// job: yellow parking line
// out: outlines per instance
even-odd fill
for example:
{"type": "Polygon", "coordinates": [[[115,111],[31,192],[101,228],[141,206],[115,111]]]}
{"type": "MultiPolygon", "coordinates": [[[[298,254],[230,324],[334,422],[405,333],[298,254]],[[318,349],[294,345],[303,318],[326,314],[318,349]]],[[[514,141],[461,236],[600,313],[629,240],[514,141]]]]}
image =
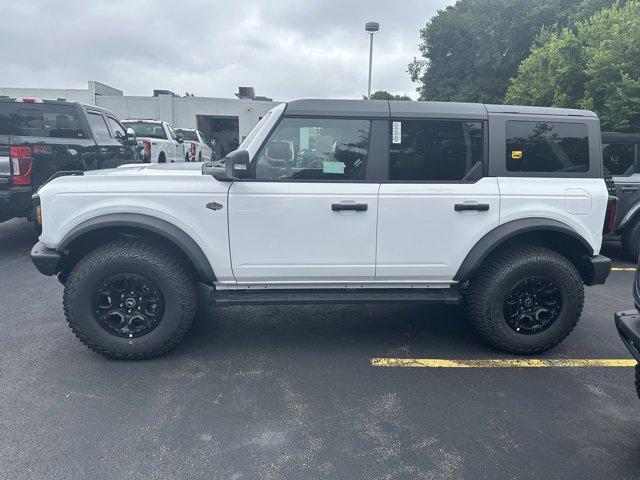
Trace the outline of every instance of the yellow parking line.
{"type": "Polygon", "coordinates": [[[411,367],[434,368],[530,368],[569,367],[573,368],[582,367],[633,367],[637,365],[636,361],[632,359],[481,359],[465,360],[405,358],[372,358],[370,362],[372,366],[381,367],[411,367]]]}
{"type": "Polygon", "coordinates": [[[614,267],[610,269],[613,271],[636,271],[636,268],[634,267],[614,267]]]}

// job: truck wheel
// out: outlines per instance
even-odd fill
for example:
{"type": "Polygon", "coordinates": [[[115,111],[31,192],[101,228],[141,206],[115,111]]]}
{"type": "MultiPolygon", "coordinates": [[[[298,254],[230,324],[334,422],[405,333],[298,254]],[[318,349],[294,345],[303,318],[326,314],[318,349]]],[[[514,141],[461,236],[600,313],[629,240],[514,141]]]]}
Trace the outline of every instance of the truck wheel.
{"type": "Polygon", "coordinates": [[[633,262],[637,262],[640,255],[640,221],[636,220],[626,228],[622,236],[622,248],[625,253],[633,262]]]}
{"type": "Polygon", "coordinates": [[[639,399],[640,397],[640,364],[635,367],[635,378],[636,376],[635,383],[637,392],[639,399]]]}
{"type": "Polygon", "coordinates": [[[100,246],[82,258],[70,273],[64,291],[64,310],[69,325],[80,341],[93,350],[107,357],[117,359],[142,359],[155,357],[164,354],[172,349],[179,343],[191,326],[197,306],[197,286],[193,273],[182,259],[161,245],[136,239],[122,239],[100,246]]]}
{"type": "Polygon", "coordinates": [[[576,326],[582,311],[584,299],[584,288],[582,280],[575,267],[566,258],[551,250],[537,246],[522,246],[503,250],[489,257],[471,279],[468,289],[465,293],[465,301],[472,324],[483,337],[497,349],[510,353],[523,355],[543,352],[562,342],[576,326]]]}
{"type": "Polygon", "coordinates": [[[185,156],[185,162],[190,162],[190,157],[188,153],[185,156]]]}
{"type": "Polygon", "coordinates": [[[161,152],[158,159],[158,163],[166,163],[166,157],[164,153],[165,152],[161,152]]]}
{"type": "Polygon", "coordinates": [[[202,152],[199,153],[198,161],[200,162],[204,161],[202,159],[202,152]]]}

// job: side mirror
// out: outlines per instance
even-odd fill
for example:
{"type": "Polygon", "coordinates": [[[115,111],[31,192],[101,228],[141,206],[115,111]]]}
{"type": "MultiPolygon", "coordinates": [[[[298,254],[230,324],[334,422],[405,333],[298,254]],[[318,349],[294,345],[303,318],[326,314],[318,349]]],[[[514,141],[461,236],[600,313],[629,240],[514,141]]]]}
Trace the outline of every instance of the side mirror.
{"type": "Polygon", "coordinates": [[[134,146],[137,145],[137,141],[135,132],[132,127],[128,127],[126,130],[125,137],[125,143],[130,146],[134,146]]]}
{"type": "Polygon", "coordinates": [[[244,179],[249,177],[250,161],[249,153],[245,150],[235,150],[227,155],[224,159],[225,175],[214,175],[214,178],[221,181],[230,181],[244,179]]]}
{"type": "Polygon", "coordinates": [[[183,143],[184,141],[184,137],[182,133],[176,133],[176,139],[178,143],[183,143]]]}

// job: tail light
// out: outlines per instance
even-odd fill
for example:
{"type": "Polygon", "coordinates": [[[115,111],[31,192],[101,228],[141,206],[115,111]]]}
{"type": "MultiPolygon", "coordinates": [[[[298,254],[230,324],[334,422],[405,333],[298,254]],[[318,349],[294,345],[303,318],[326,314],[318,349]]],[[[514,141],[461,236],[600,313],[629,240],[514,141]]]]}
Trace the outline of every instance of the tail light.
{"type": "Polygon", "coordinates": [[[43,103],[43,100],[42,99],[30,98],[17,98],[16,97],[15,102],[20,103],[25,103],[38,104],[43,103]]]}
{"type": "Polygon", "coordinates": [[[30,185],[30,177],[32,166],[32,153],[30,147],[18,147],[12,146],[10,149],[10,159],[11,165],[12,183],[16,185],[30,185]]]}
{"type": "Polygon", "coordinates": [[[196,143],[191,143],[191,154],[194,158],[196,155],[196,147],[197,149],[196,143]]]}
{"type": "Polygon", "coordinates": [[[143,140],[143,143],[146,151],[149,158],[151,157],[151,142],[146,140],[143,140]]]}
{"type": "Polygon", "coordinates": [[[617,208],[617,204],[618,200],[616,196],[609,196],[608,200],[604,226],[603,229],[603,234],[608,234],[612,232],[614,228],[617,208]]]}

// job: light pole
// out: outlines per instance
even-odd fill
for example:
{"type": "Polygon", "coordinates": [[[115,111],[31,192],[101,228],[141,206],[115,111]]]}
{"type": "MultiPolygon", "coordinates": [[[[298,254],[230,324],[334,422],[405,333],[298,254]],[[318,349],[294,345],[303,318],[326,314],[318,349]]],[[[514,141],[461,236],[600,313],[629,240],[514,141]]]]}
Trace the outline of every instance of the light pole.
{"type": "Polygon", "coordinates": [[[369,66],[368,83],[368,88],[367,99],[370,99],[371,93],[371,87],[372,65],[373,35],[379,30],[380,26],[378,22],[367,22],[365,25],[365,30],[370,36],[369,66]]]}

